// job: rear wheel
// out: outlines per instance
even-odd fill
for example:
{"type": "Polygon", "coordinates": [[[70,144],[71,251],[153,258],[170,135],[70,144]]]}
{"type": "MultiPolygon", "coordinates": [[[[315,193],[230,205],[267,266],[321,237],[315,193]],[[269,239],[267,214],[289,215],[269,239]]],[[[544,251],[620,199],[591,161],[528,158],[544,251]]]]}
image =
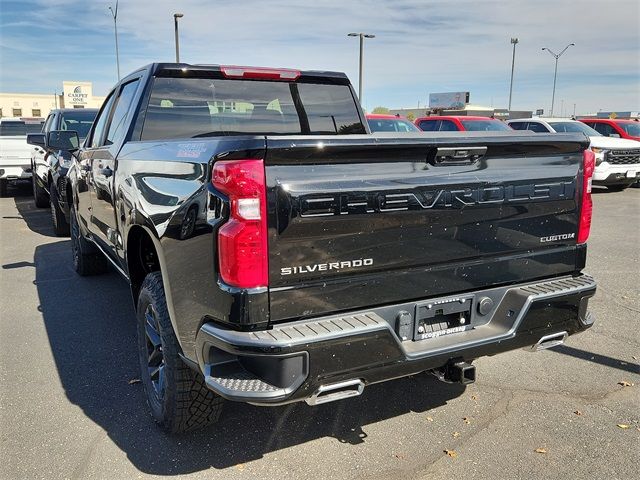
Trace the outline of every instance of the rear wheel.
{"type": "Polygon", "coordinates": [[[0,179],[0,198],[6,197],[7,195],[7,191],[8,183],[7,179],[0,179]]]}
{"type": "Polygon", "coordinates": [[[66,218],[60,208],[57,189],[54,183],[51,183],[49,191],[50,191],[50,207],[53,226],[57,236],[68,236],[70,233],[70,226],[66,218]]]}
{"type": "Polygon", "coordinates": [[[38,184],[35,173],[32,173],[32,183],[33,195],[36,207],[40,208],[44,208],[49,206],[49,199],[47,194],[45,190],[38,184]]]}
{"type": "Polygon", "coordinates": [[[82,236],[74,207],[72,206],[70,212],[71,226],[70,230],[71,236],[72,256],[74,269],[79,275],[84,276],[95,275],[103,273],[107,270],[107,259],[103,256],[101,252],[97,251],[96,247],[82,236]]]}
{"type": "Polygon", "coordinates": [[[141,287],[137,307],[138,346],[142,380],[150,409],[155,420],[166,432],[176,433],[194,430],[215,423],[219,418],[224,400],[207,388],[203,376],[186,365],[179,356],[180,348],[169,318],[161,274],[157,272],[152,272],[146,276],[141,287]]]}

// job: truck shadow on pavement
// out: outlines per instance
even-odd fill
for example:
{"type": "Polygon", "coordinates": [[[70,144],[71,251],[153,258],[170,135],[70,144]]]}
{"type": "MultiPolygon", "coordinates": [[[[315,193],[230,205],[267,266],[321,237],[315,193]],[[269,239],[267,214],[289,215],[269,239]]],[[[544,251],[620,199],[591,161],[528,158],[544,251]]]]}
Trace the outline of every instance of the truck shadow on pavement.
{"type": "Polygon", "coordinates": [[[30,184],[22,183],[14,186],[10,193],[13,195],[13,199],[20,216],[8,217],[3,218],[17,221],[24,220],[30,230],[41,235],[51,237],[56,237],[52,227],[52,221],[49,208],[36,208],[30,184]]]}
{"type": "MultiPolygon", "coordinates": [[[[367,387],[361,397],[314,407],[301,403],[280,407],[261,407],[229,402],[225,405],[221,421],[213,427],[189,434],[174,436],[165,435],[154,423],[148,411],[142,385],[134,381],[139,377],[133,305],[127,283],[115,272],[95,277],[79,277],[72,269],[70,258],[70,240],[42,244],[35,250],[36,283],[46,330],[59,376],[69,401],[80,407],[85,415],[102,428],[139,471],[161,475],[183,474],[211,468],[221,469],[258,459],[267,453],[302,444],[323,437],[332,437],[343,443],[354,445],[368,441],[363,426],[411,412],[423,412],[441,405],[463,393],[464,386],[443,384],[425,374],[367,387]]],[[[78,461],[80,470],[90,465],[92,453],[92,447],[78,461]]],[[[24,216],[47,214],[36,212],[24,212],[24,216]]]]}

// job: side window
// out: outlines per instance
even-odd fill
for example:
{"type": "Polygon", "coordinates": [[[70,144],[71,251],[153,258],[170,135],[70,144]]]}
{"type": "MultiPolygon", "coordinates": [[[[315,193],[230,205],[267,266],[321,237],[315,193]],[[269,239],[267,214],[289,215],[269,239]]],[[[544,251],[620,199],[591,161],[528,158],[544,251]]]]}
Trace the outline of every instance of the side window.
{"type": "Polygon", "coordinates": [[[604,123],[596,123],[595,125],[595,129],[600,133],[605,136],[609,136],[612,134],[618,133],[608,124],[604,123]]]}
{"type": "Polygon", "coordinates": [[[91,139],[87,143],[88,146],[93,148],[101,145],[101,142],[107,121],[110,114],[115,97],[115,92],[112,92],[105,102],[102,109],[99,113],[94,123],[93,131],[91,134],[91,139]]]}
{"type": "Polygon", "coordinates": [[[50,132],[48,131],[52,130],[52,125],[54,117],[55,117],[54,114],[50,114],[43,125],[42,132],[45,133],[50,132]]]}
{"type": "Polygon", "coordinates": [[[517,130],[526,130],[526,128],[527,122],[510,122],[509,125],[512,129],[517,130]]]}
{"type": "Polygon", "coordinates": [[[437,128],[438,121],[432,120],[427,120],[419,122],[419,126],[421,130],[426,131],[436,131],[436,126],[437,128]]]}
{"type": "Polygon", "coordinates": [[[528,127],[527,129],[534,132],[539,133],[549,133],[549,131],[543,124],[535,122],[529,122],[528,127]]]}
{"type": "Polygon", "coordinates": [[[135,80],[124,85],[121,90],[120,94],[115,104],[114,111],[106,136],[105,145],[110,145],[119,141],[125,136],[127,123],[126,124],[127,115],[130,109],[130,106],[134,97],[138,86],[139,80],[135,80]]]}
{"type": "Polygon", "coordinates": [[[441,123],[439,131],[458,131],[458,129],[455,123],[449,120],[442,120],[441,123]]]}

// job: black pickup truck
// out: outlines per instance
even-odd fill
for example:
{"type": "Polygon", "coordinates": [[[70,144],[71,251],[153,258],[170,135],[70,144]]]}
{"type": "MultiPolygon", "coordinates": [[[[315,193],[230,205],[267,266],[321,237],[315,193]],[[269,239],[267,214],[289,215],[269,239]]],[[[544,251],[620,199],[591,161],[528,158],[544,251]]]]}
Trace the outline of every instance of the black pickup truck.
{"type": "Polygon", "coordinates": [[[523,347],[539,350],[556,345],[594,323],[586,307],[596,288],[594,280],[583,273],[592,211],[590,184],[595,162],[584,134],[526,135],[515,132],[371,134],[348,78],[342,73],[211,65],[153,64],[128,75],[110,92],[81,148],[72,132],[50,132],[48,145],[75,152],[66,192],[72,200],[71,223],[74,268],[81,276],[103,272],[109,263],[129,281],[136,308],[141,375],[154,418],[168,431],[184,431],[216,421],[224,399],[271,406],[302,400],[312,405],[359,395],[368,384],[430,371],[442,380],[466,384],[476,380],[473,359],[523,347]]]}
{"type": "Polygon", "coordinates": [[[65,130],[73,130],[78,134],[80,141],[85,138],[97,113],[97,109],[72,109],[56,109],[51,111],[45,121],[41,133],[27,134],[27,143],[34,146],[31,156],[32,182],[32,187],[35,206],[40,208],[49,207],[54,231],[58,236],[69,236],[69,209],[68,198],[63,194],[66,190],[67,171],[72,162],[70,153],[64,150],[58,151],[49,149],[47,145],[47,137],[50,131],[65,130]]]}

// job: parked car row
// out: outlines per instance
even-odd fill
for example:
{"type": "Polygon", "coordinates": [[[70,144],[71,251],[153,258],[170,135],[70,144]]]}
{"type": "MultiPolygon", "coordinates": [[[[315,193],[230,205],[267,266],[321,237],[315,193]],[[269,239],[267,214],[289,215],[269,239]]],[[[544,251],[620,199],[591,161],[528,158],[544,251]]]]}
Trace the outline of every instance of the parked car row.
{"type": "Polygon", "coordinates": [[[594,151],[596,160],[596,167],[593,179],[594,185],[602,185],[611,190],[621,190],[627,188],[640,178],[640,142],[633,140],[603,135],[591,127],[586,123],[601,124],[597,122],[550,118],[510,119],[506,122],[515,130],[527,130],[539,133],[555,133],[582,132],[590,138],[590,148],[594,151]]]}
{"type": "MultiPolygon", "coordinates": [[[[583,133],[589,137],[597,161],[592,183],[605,186],[611,190],[621,190],[640,181],[640,122],[632,120],[594,119],[576,120],[540,117],[502,121],[487,117],[473,116],[433,116],[417,118],[413,123],[400,115],[380,114],[367,114],[366,118],[371,133],[384,132],[404,133],[421,131],[434,132],[468,132],[529,131],[537,133],[561,133],[574,132],[583,133]]],[[[34,200],[37,207],[49,207],[55,234],[64,236],[69,234],[69,200],[65,194],[68,168],[71,164],[71,157],[67,151],[53,150],[47,147],[47,135],[52,131],[77,131],[80,142],[84,140],[91,127],[98,109],[55,109],[45,119],[13,118],[0,119],[0,196],[6,195],[7,183],[12,180],[31,178],[34,200]]]]}

